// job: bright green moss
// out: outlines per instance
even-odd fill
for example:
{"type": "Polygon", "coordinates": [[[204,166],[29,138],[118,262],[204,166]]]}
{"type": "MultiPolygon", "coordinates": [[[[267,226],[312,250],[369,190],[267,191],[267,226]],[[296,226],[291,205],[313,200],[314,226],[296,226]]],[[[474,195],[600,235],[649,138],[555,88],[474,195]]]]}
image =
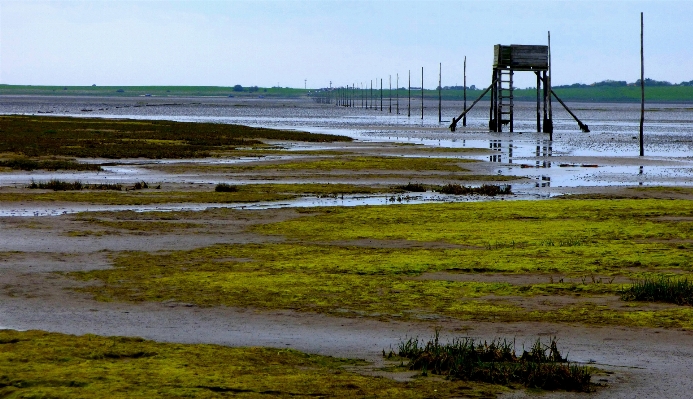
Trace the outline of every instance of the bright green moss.
{"type": "Polygon", "coordinates": [[[487,396],[504,389],[488,385],[446,381],[430,378],[420,378],[405,382],[396,382],[389,379],[363,375],[348,371],[344,367],[357,368],[366,364],[362,361],[311,355],[288,349],[258,348],[232,348],[215,345],[170,344],[123,337],[104,337],[92,335],[76,336],[36,331],[19,332],[8,330],[0,330],[0,398],[173,398],[186,397],[205,398],[240,397],[244,398],[310,396],[412,398],[456,396],[463,392],[474,397],[487,396]]]}
{"type": "Polygon", "coordinates": [[[280,244],[225,245],[168,253],[130,253],[115,258],[115,269],[73,274],[83,279],[103,280],[105,286],[84,288],[103,300],[158,301],[173,299],[208,306],[222,305],[247,307],[297,309],[336,314],[415,318],[444,316],[460,319],[491,320],[538,320],[693,328],[689,309],[619,306],[618,295],[622,285],[613,282],[613,278],[628,279],[663,273],[690,274],[693,261],[693,224],[687,219],[693,215],[690,201],[627,200],[607,201],[562,200],[558,201],[524,201],[373,207],[310,209],[308,216],[253,228],[256,232],[283,236],[291,240],[280,244]],[[542,282],[484,282],[482,273],[540,275],[542,282]],[[536,308],[534,302],[515,299],[541,296],[574,298],[567,303],[536,308]],[[464,273],[471,277],[464,280],[420,278],[427,272],[464,273]],[[401,242],[402,248],[377,248],[378,240],[401,242]],[[445,243],[449,245],[426,248],[426,242],[445,243]],[[373,247],[354,246],[369,240],[373,241],[373,247]],[[603,305],[605,295],[613,306],[603,305]],[[405,243],[417,244],[406,248],[405,243]]]}

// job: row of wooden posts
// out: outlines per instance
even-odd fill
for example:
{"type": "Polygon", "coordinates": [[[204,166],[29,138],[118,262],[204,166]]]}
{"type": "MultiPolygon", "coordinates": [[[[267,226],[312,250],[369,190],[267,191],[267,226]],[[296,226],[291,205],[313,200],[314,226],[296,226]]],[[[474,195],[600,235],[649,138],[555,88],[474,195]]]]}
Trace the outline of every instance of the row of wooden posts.
{"type": "MultiPolygon", "coordinates": [[[[385,109],[384,90],[388,91],[387,100],[387,108],[389,113],[393,113],[392,76],[389,75],[388,83],[389,87],[384,89],[383,84],[383,78],[375,79],[375,96],[374,93],[374,80],[370,80],[370,85],[367,83],[354,84],[327,89],[314,95],[315,102],[333,104],[337,106],[350,107],[357,107],[382,111],[385,109]]],[[[442,62],[439,66],[438,99],[438,115],[439,123],[442,123],[442,62]]],[[[412,86],[411,85],[411,70],[409,70],[408,77],[407,100],[407,116],[411,117],[412,86]]],[[[413,88],[420,91],[421,111],[421,119],[424,120],[424,69],[422,66],[421,71],[421,88],[413,88]]],[[[400,115],[400,99],[399,74],[396,74],[395,103],[395,110],[396,114],[400,115]]],[[[464,62],[463,96],[465,109],[467,104],[466,67],[466,56],[464,62]]],[[[466,126],[466,115],[463,121],[463,126],[466,126]]]]}

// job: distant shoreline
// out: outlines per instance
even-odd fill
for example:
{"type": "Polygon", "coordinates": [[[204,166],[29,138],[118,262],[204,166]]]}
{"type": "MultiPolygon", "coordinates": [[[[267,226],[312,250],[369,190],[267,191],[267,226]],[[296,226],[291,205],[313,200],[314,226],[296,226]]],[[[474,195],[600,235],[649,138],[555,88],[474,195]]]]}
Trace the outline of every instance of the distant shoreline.
{"type": "MultiPolygon", "coordinates": [[[[325,94],[325,89],[304,89],[273,87],[269,88],[243,87],[241,91],[234,87],[212,86],[44,86],[22,85],[0,85],[0,95],[52,96],[65,97],[69,96],[84,97],[121,97],[125,98],[140,97],[144,98],[153,97],[164,98],[168,97],[245,98],[260,98],[283,99],[311,98],[325,94]]],[[[573,102],[604,103],[634,103],[640,101],[640,88],[635,86],[616,87],[590,86],[588,87],[555,87],[555,92],[565,101],[573,102]]],[[[656,103],[693,103],[693,86],[646,86],[646,101],[656,103]]],[[[516,101],[536,101],[536,91],[532,89],[515,89],[514,96],[516,101]]],[[[443,89],[441,95],[444,101],[463,101],[463,89],[443,89]]],[[[483,91],[479,89],[467,89],[467,101],[472,103],[483,91]]],[[[425,89],[424,99],[438,99],[438,91],[425,89]]],[[[420,98],[421,91],[412,89],[412,98],[420,98]]],[[[399,89],[400,98],[406,98],[408,91],[404,89],[399,89]]],[[[385,97],[389,97],[390,91],[386,89],[382,91],[385,97]]],[[[397,96],[397,89],[392,89],[392,97],[397,96]]],[[[355,98],[360,99],[357,88],[355,98]]],[[[374,89],[374,93],[380,93],[374,89]]]]}

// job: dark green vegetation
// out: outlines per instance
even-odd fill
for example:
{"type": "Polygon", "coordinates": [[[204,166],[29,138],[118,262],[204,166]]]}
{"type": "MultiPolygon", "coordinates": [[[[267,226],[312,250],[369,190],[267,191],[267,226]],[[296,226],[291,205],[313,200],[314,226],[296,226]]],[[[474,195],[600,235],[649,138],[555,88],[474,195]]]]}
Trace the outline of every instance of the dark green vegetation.
{"type": "Polygon", "coordinates": [[[462,195],[484,195],[488,196],[505,195],[512,195],[511,186],[509,185],[489,185],[485,184],[478,187],[466,186],[462,186],[458,184],[447,184],[439,189],[438,191],[445,194],[462,195]]]}
{"type": "MultiPolygon", "coordinates": [[[[34,181],[26,188],[33,189],[44,189],[56,191],[70,191],[93,190],[103,190],[122,191],[124,187],[120,184],[115,183],[113,184],[108,183],[88,184],[82,183],[79,181],[70,182],[53,179],[46,182],[38,182],[34,181]]],[[[149,188],[149,185],[145,182],[138,182],[133,185],[125,188],[128,190],[140,190],[145,188],[149,188]]]]}
{"type": "Polygon", "coordinates": [[[4,167],[6,168],[30,171],[39,169],[46,170],[66,170],[89,171],[100,171],[102,170],[101,166],[94,164],[89,164],[81,163],[71,160],[35,160],[22,157],[19,157],[0,161],[0,168],[4,167]]]}
{"type": "Polygon", "coordinates": [[[254,226],[251,232],[283,238],[287,241],[259,244],[218,245],[190,250],[157,253],[133,252],[114,257],[114,268],[72,274],[75,278],[102,283],[84,288],[101,300],[138,301],[162,301],[173,299],[205,306],[220,305],[266,309],[290,309],[348,316],[366,316],[381,319],[427,319],[445,318],[502,322],[521,321],[542,321],[612,325],[693,328],[693,307],[662,304],[652,308],[647,302],[624,302],[619,300],[623,282],[665,272],[683,277],[693,274],[693,208],[688,200],[559,200],[549,201],[505,201],[470,203],[306,209],[302,218],[254,226]]]}
{"type": "Polygon", "coordinates": [[[238,187],[234,185],[232,185],[225,183],[219,183],[221,184],[217,184],[215,188],[215,192],[236,192],[238,191],[238,187]]]}
{"type": "Polygon", "coordinates": [[[632,301],[666,302],[681,305],[693,305],[693,283],[686,278],[681,278],[661,276],[655,276],[636,281],[631,285],[624,288],[621,294],[622,299],[632,301]]]}
{"type": "Polygon", "coordinates": [[[419,378],[404,382],[397,382],[390,379],[364,375],[345,370],[366,366],[363,361],[336,358],[306,354],[289,349],[257,348],[232,348],[215,345],[168,344],[127,337],[76,336],[38,331],[21,332],[0,329],[0,398],[174,398],[193,397],[197,398],[324,397],[354,398],[358,397],[409,398],[453,397],[464,395],[474,397],[490,397],[500,389],[486,385],[462,382],[442,381],[430,378],[419,378]]]}
{"type": "Polygon", "coordinates": [[[587,367],[568,363],[558,350],[555,338],[551,340],[549,345],[542,344],[539,338],[529,351],[524,351],[521,357],[517,357],[513,341],[499,339],[489,342],[476,341],[471,338],[454,339],[451,343],[440,344],[438,330],[433,338],[425,343],[411,338],[399,343],[397,356],[409,359],[408,368],[421,371],[425,375],[429,373],[444,375],[452,379],[484,382],[509,386],[520,384],[526,387],[548,390],[561,390],[588,392],[594,389],[590,382],[591,372],[587,367]]]}
{"type": "Polygon", "coordinates": [[[397,186],[399,189],[410,192],[426,192],[427,188],[422,184],[418,183],[413,183],[409,182],[407,185],[397,186]]]}
{"type": "Polygon", "coordinates": [[[165,121],[153,121],[88,119],[57,117],[4,116],[0,118],[0,153],[9,153],[20,154],[26,157],[55,156],[63,156],[87,158],[186,158],[207,157],[216,153],[232,151],[240,147],[263,145],[262,140],[284,140],[317,142],[334,141],[352,141],[348,137],[248,127],[237,125],[205,123],[188,123],[165,121]]]}

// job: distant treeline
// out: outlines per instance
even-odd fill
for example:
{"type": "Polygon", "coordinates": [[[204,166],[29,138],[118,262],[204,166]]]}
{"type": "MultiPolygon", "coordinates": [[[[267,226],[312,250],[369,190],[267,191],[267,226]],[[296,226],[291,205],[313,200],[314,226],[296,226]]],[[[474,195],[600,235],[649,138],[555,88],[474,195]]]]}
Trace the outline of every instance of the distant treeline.
{"type": "MultiPolygon", "coordinates": [[[[127,97],[221,97],[261,98],[323,98],[327,96],[334,98],[338,89],[303,89],[283,87],[264,87],[235,85],[230,87],[218,86],[42,86],[20,85],[0,85],[0,95],[118,96],[127,97]]],[[[553,87],[556,93],[565,101],[604,102],[640,102],[640,80],[630,83],[623,81],[607,80],[590,84],[557,85],[553,87]]],[[[646,93],[646,100],[656,102],[678,102],[693,103],[693,80],[679,83],[645,79],[646,93]]],[[[442,99],[447,101],[463,99],[463,86],[444,86],[441,91],[442,99]]],[[[517,89],[513,92],[516,101],[536,101],[536,90],[532,88],[517,89]]],[[[382,90],[384,98],[394,97],[406,98],[409,90],[405,87],[382,90]]],[[[472,85],[467,88],[467,101],[474,101],[486,87],[477,87],[472,85]]],[[[438,88],[424,90],[424,98],[429,99],[438,99],[438,88]]],[[[348,91],[359,102],[362,95],[371,95],[369,90],[360,91],[357,89],[348,91]]],[[[412,97],[420,98],[420,88],[412,86],[412,97]]],[[[373,94],[379,98],[379,89],[373,88],[373,94]]]]}

